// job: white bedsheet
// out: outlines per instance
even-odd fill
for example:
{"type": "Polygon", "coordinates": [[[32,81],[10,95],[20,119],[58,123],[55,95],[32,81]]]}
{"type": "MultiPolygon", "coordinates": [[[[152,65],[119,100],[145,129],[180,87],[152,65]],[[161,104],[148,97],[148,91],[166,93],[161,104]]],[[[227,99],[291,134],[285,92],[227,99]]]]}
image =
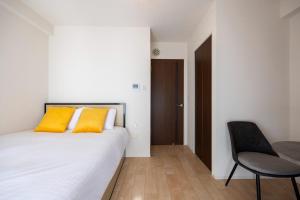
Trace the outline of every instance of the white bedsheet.
{"type": "Polygon", "coordinates": [[[124,151],[128,140],[128,135],[125,128],[117,127],[112,130],[105,131],[101,134],[90,133],[86,134],[72,134],[67,132],[62,134],[48,133],[37,133],[30,131],[21,132],[8,134],[0,136],[0,199],[5,200],[100,200],[110,180],[113,176],[124,151]]]}

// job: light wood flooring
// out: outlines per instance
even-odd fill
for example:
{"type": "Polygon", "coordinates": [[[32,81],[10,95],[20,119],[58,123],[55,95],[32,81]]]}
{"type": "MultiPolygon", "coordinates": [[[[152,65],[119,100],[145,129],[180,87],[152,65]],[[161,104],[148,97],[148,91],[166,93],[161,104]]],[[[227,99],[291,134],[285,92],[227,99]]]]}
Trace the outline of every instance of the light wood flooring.
{"type": "MultiPolygon", "coordinates": [[[[232,180],[227,188],[224,185],[225,180],[216,180],[211,176],[209,171],[199,159],[185,146],[151,146],[152,158],[126,158],[113,194],[111,199],[116,200],[203,200],[256,200],[255,180],[232,180]]],[[[263,200],[285,200],[296,199],[289,179],[263,179],[261,182],[263,200]]]]}

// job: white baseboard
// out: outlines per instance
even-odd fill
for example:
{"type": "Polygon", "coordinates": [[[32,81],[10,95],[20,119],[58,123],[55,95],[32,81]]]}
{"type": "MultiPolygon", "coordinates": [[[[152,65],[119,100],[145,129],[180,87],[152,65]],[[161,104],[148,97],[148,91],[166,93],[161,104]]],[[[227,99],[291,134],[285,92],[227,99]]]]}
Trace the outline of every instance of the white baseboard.
{"type": "MultiPolygon", "coordinates": [[[[233,176],[232,179],[253,179],[256,177],[253,175],[240,175],[236,176],[233,176]]],[[[219,180],[227,180],[228,176],[214,176],[213,174],[214,179],[219,180]]]]}
{"type": "MultiPolygon", "coordinates": [[[[232,180],[236,180],[249,179],[249,180],[251,179],[255,179],[255,175],[250,176],[248,175],[237,175],[239,176],[234,176],[233,175],[232,180]]],[[[219,180],[227,180],[228,176],[216,176],[212,175],[214,179],[219,180]]],[[[261,179],[275,179],[277,178],[271,177],[261,176],[261,179]]],[[[296,178],[296,181],[299,185],[300,183],[300,177],[298,178],[296,178]]]]}

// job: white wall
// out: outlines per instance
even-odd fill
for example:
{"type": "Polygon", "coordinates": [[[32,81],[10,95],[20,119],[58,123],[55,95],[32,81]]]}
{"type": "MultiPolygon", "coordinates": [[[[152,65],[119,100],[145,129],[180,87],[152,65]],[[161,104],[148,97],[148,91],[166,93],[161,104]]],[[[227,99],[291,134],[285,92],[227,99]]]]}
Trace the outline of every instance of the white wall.
{"type": "MultiPolygon", "coordinates": [[[[195,152],[195,55],[194,53],[199,46],[212,34],[212,43],[213,47],[212,58],[212,73],[214,78],[215,66],[215,46],[216,16],[216,6],[215,2],[212,2],[208,10],[198,25],[195,29],[188,41],[188,136],[187,141],[188,139],[188,145],[193,152],[195,152]]],[[[212,99],[213,103],[215,100],[214,95],[215,97],[215,91],[213,88],[212,99]]],[[[215,79],[213,78],[212,88],[215,84],[215,79]]],[[[214,105],[212,112],[214,116],[214,114],[214,105]]],[[[214,125],[214,117],[212,122],[214,125]]],[[[214,143],[214,138],[213,141],[214,143]]],[[[214,148],[213,151],[214,153],[214,148]]]]}
{"type": "Polygon", "coordinates": [[[13,14],[26,22],[42,32],[43,32],[48,35],[52,33],[53,31],[53,25],[43,18],[33,10],[21,1],[19,0],[0,0],[0,6],[1,6],[13,14]]]}
{"type": "MultiPolygon", "coordinates": [[[[210,8],[188,41],[188,49],[189,105],[188,122],[189,120],[188,143],[189,147],[194,151],[195,139],[195,119],[194,106],[195,102],[194,67],[194,51],[206,40],[209,35],[212,35],[212,44],[213,48],[212,57],[212,173],[215,178],[220,179],[226,178],[233,166],[229,136],[226,123],[232,120],[248,120],[256,122],[271,142],[288,139],[289,129],[289,117],[288,104],[289,100],[288,71],[288,24],[286,20],[280,18],[279,3],[272,0],[260,1],[262,0],[229,0],[225,1],[217,0],[212,3],[210,8]],[[255,9],[255,15],[252,14],[255,9]]],[[[235,178],[250,178],[254,176],[244,170],[238,169],[235,178]]]]}
{"type": "MultiPolygon", "coordinates": [[[[289,129],[289,119],[288,104],[289,100],[288,77],[288,24],[286,20],[280,18],[279,11],[279,3],[272,0],[267,0],[263,1],[259,0],[233,0],[221,1],[217,1],[217,29],[216,36],[217,40],[216,65],[216,72],[215,76],[216,82],[216,99],[215,110],[216,128],[213,147],[214,151],[213,164],[213,175],[217,178],[226,178],[231,170],[233,163],[231,156],[230,143],[226,123],[231,120],[250,120],[256,122],[269,140],[271,142],[288,139],[289,129]]],[[[249,175],[244,171],[239,171],[236,176],[243,177],[249,175]]]]}
{"type": "Polygon", "coordinates": [[[151,58],[154,59],[186,59],[187,53],[187,45],[186,43],[170,42],[152,42],[151,45],[151,58]],[[156,56],[152,54],[152,50],[156,48],[158,48],[160,51],[160,55],[156,56]]]}
{"type": "Polygon", "coordinates": [[[280,15],[281,17],[285,17],[292,14],[298,9],[299,9],[300,5],[300,1],[298,0],[280,0],[280,15]]]}
{"type": "Polygon", "coordinates": [[[48,35],[43,32],[31,23],[16,13],[19,10],[13,10],[1,2],[0,5],[0,86],[0,105],[1,109],[0,116],[0,134],[34,128],[40,119],[43,113],[43,103],[45,103],[47,98],[48,80],[48,35]]]}
{"type": "Polygon", "coordinates": [[[164,42],[155,42],[151,43],[151,53],[154,48],[158,48],[160,51],[160,55],[156,56],[152,54],[151,54],[151,58],[154,59],[183,59],[184,61],[184,112],[184,145],[187,145],[188,129],[188,73],[187,66],[188,68],[187,53],[187,45],[186,43],[164,42]]]}
{"type": "Polygon", "coordinates": [[[127,150],[127,156],[150,156],[150,51],[150,28],[125,28],[93,27],[56,27],[50,41],[49,91],[49,102],[123,102],[127,103],[126,124],[131,136],[127,150]],[[144,89],[138,92],[131,89],[133,83],[139,83],[144,89]]]}
{"type": "Polygon", "coordinates": [[[289,49],[290,55],[289,59],[290,63],[290,139],[300,141],[300,129],[299,125],[300,113],[300,78],[299,80],[300,74],[300,19],[300,12],[297,13],[297,14],[293,16],[289,19],[290,29],[290,38],[289,45],[290,45],[289,49]]]}

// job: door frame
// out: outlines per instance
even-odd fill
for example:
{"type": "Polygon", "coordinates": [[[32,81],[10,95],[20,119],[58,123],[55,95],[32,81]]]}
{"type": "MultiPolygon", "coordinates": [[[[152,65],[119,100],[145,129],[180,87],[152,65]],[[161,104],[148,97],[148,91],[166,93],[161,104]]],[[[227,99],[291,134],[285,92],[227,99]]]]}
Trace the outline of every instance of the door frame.
{"type": "MultiPolygon", "coordinates": [[[[185,145],[186,141],[186,128],[185,130],[186,124],[186,116],[187,108],[186,89],[186,63],[184,58],[180,59],[171,59],[155,58],[151,58],[150,69],[150,85],[152,89],[152,60],[166,60],[179,61],[183,63],[182,67],[182,79],[183,77],[182,83],[183,81],[182,90],[182,99],[184,107],[183,106],[183,110],[182,117],[183,115],[182,122],[182,136],[181,141],[182,141],[180,145],[185,145]]],[[[152,124],[151,120],[152,114],[151,108],[152,106],[152,102],[151,97],[152,99],[151,88],[150,93],[150,145],[153,145],[151,144],[152,136],[152,124]]],[[[178,131],[176,134],[175,138],[177,140],[178,135],[178,131]]],[[[176,121],[177,119],[178,121],[178,117],[176,117],[176,121]]],[[[176,124],[178,124],[177,121],[176,122],[176,124]]],[[[178,80],[177,83],[178,85],[178,80]]],[[[177,131],[177,128],[176,130],[177,131]]]]}

